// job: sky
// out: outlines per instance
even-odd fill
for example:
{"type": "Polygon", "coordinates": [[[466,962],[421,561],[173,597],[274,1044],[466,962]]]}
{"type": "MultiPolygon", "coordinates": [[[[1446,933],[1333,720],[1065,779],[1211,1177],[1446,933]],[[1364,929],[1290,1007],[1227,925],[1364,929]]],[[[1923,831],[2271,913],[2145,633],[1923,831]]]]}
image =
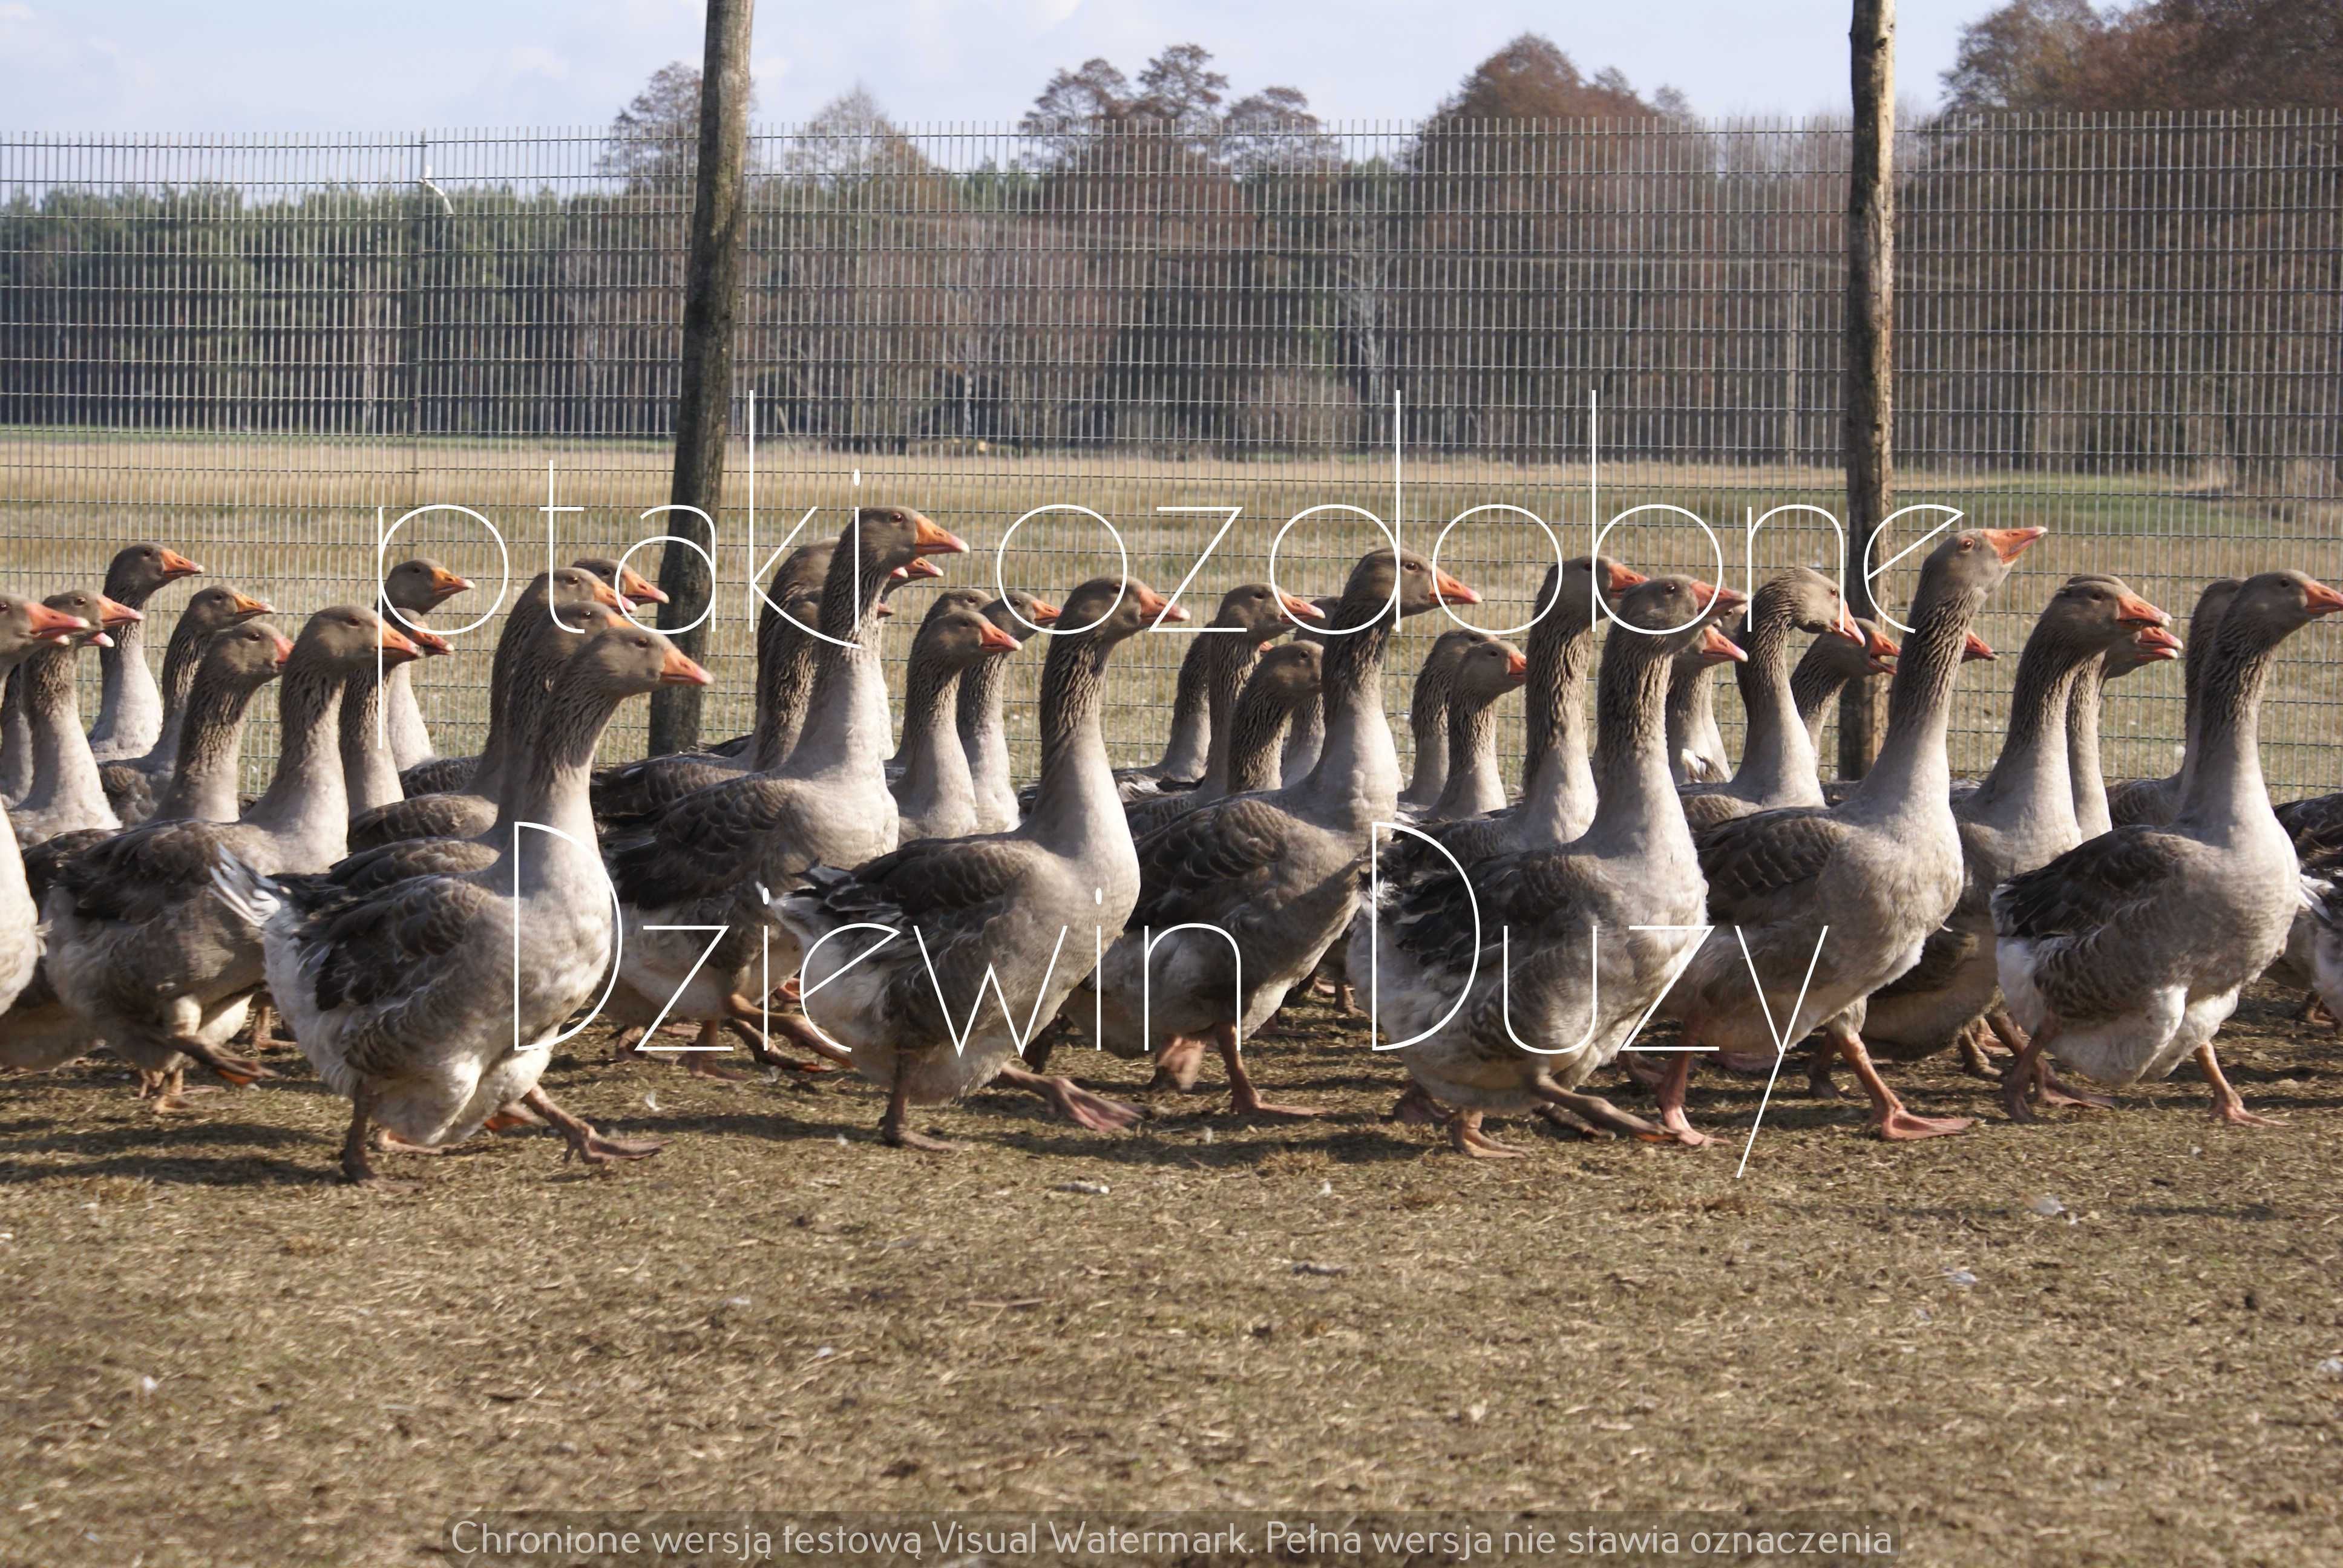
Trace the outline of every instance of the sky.
{"type": "MultiPolygon", "coordinates": [[[[1131,74],[1164,45],[1194,41],[1212,50],[1237,95],[1276,84],[1299,86],[1327,120],[1412,119],[1427,115],[1472,66],[1522,31],[1544,31],[1589,74],[1614,65],[1641,90],[1673,84],[1705,116],[1843,111],[1846,101],[1846,0],[1662,0],[1582,6],[1507,0],[874,0],[819,5],[764,0],[752,54],[761,124],[792,122],[860,84],[900,125],[1014,122],[1055,69],[1103,55],[1131,74]]],[[[602,126],[662,63],[699,57],[702,7],[696,0],[395,0],[389,4],[315,0],[0,0],[0,132],[370,132],[508,126],[602,126]]],[[[1898,97],[1915,107],[1935,104],[1962,24],[1992,0],[1926,0],[1899,7],[1898,97]]]]}

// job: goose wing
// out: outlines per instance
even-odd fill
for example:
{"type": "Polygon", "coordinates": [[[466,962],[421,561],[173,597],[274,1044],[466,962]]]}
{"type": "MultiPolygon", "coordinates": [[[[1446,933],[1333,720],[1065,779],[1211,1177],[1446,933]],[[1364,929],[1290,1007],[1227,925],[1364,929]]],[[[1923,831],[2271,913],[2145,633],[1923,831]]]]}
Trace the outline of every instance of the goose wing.
{"type": "Polygon", "coordinates": [[[1804,895],[1837,853],[1850,830],[1825,808],[1786,808],[1724,821],[1695,836],[1695,848],[1708,888],[1708,913],[1712,922],[1756,926],[1779,918],[1787,904],[1804,895]]]}
{"type": "Polygon", "coordinates": [[[2005,880],[1991,900],[1996,933],[2001,937],[2034,940],[2087,935],[2121,919],[2129,909],[2156,898],[2166,879],[2178,871],[2193,842],[2156,827],[2137,824],[2117,829],[2083,843],[2036,869],[2005,880]]]}

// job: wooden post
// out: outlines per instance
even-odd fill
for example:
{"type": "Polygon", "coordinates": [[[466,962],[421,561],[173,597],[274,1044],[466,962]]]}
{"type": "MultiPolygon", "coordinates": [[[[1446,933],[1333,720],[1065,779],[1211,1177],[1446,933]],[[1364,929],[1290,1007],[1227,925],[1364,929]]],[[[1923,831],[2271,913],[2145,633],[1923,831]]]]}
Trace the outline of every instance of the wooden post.
{"type": "MultiPolygon", "coordinates": [[[[695,185],[684,314],[671,502],[717,516],[721,498],[732,381],[732,343],[746,222],[747,119],[751,89],[749,58],[754,0],[708,0],[695,185]]],[[[690,548],[671,544],[662,550],[658,582],[669,598],[659,617],[663,628],[698,621],[709,604],[714,585],[708,559],[690,548]]],[[[654,755],[694,749],[699,742],[702,688],[661,686],[651,696],[649,749],[654,755]]],[[[699,542],[710,558],[715,554],[712,529],[688,512],[667,513],[667,532],[699,542]]],[[[687,654],[699,658],[707,644],[705,622],[692,630],[670,634],[687,654]]]]}
{"type": "MultiPolygon", "coordinates": [[[[1854,0],[1850,41],[1854,116],[1846,230],[1847,261],[1844,391],[1844,452],[1847,494],[1845,586],[1850,606],[1858,615],[1876,615],[1865,570],[1875,532],[1893,507],[1893,314],[1894,0],[1854,0]]],[[[1861,778],[1876,754],[1886,719],[1885,682],[1869,678],[1849,683],[1841,699],[1838,768],[1843,778],[1861,778]]]]}

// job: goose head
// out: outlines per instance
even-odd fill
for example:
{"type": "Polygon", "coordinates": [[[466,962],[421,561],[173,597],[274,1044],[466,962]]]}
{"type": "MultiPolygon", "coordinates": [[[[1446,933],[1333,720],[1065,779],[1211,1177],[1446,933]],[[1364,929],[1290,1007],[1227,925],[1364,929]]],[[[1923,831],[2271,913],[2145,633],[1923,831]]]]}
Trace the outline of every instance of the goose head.
{"type": "Polygon", "coordinates": [[[1059,618],[1062,628],[1052,633],[1060,637],[1085,637],[1098,642],[1117,643],[1149,628],[1161,616],[1168,624],[1188,620],[1186,610],[1172,605],[1161,596],[1136,578],[1098,578],[1084,583],[1068,595],[1059,618]]]}
{"type": "Polygon", "coordinates": [[[1314,641],[1296,641],[1273,648],[1261,658],[1247,683],[1246,694],[1249,698],[1257,688],[1272,694],[1281,710],[1291,713],[1322,695],[1323,647],[1314,641]]]}
{"type": "Polygon", "coordinates": [[[115,556],[106,573],[106,592],[125,601],[138,605],[167,583],[202,573],[203,568],[188,558],[166,547],[152,543],[138,543],[125,548],[115,556]]]}
{"type": "Polygon", "coordinates": [[[984,615],[981,600],[977,603],[955,601],[930,612],[920,628],[912,650],[912,658],[936,660],[948,669],[958,671],[984,658],[1015,651],[1021,646],[1017,638],[1000,629],[984,615]]]}
{"type": "Polygon", "coordinates": [[[429,558],[414,558],[397,564],[383,579],[384,601],[405,614],[427,613],[450,598],[472,588],[472,582],[429,558]]]}
{"type": "Polygon", "coordinates": [[[1836,584],[1826,575],[1812,568],[1800,565],[1775,578],[1758,590],[1758,599],[1764,600],[1775,592],[1787,598],[1792,625],[1806,633],[1832,637],[1859,650],[1866,647],[1866,638],[1845,607],[1836,584]]]}
{"type": "Polygon", "coordinates": [[[0,593],[0,668],[10,668],[39,648],[68,647],[93,629],[82,616],[19,595],[0,593]]]}
{"type": "Polygon", "coordinates": [[[967,553],[967,543],[913,508],[899,506],[871,506],[857,508],[844,538],[852,538],[859,528],[862,555],[889,570],[929,556],[967,553]]]}
{"type": "Polygon", "coordinates": [[[346,605],[323,608],[308,618],[287,661],[342,677],[373,668],[377,658],[385,668],[423,657],[422,648],[413,638],[363,607],[346,605]]]}
{"type": "Polygon", "coordinates": [[[95,589],[71,589],[49,596],[42,601],[46,608],[81,620],[83,628],[57,640],[55,646],[113,648],[112,631],[143,619],[141,614],[95,589]]]}
{"type": "Polygon", "coordinates": [[[2264,572],[2245,580],[2220,616],[2217,635],[2223,643],[2257,650],[2269,648],[2311,621],[2343,609],[2343,593],[2298,570],[2264,572]]]}
{"type": "Polygon", "coordinates": [[[515,607],[518,611],[523,604],[544,603],[564,624],[578,625],[582,613],[597,607],[623,615],[628,604],[608,581],[589,568],[570,566],[542,574],[532,580],[515,607]]]}
{"type": "Polygon", "coordinates": [[[199,678],[226,682],[233,690],[252,691],[280,676],[295,645],[272,627],[248,620],[215,635],[206,646],[199,668],[199,678]]]}
{"type": "Polygon", "coordinates": [[[2037,620],[2033,636],[2053,638],[2064,643],[2093,652],[2105,652],[2137,644],[2139,635],[2151,629],[2161,633],[2170,621],[2168,614],[2140,597],[2119,578],[2103,574],[2078,574],[2058,588],[2037,620]]]}
{"type": "Polygon", "coordinates": [[[628,622],[603,627],[587,636],[564,665],[558,680],[574,690],[582,689],[614,697],[639,696],[663,685],[704,687],[712,684],[712,676],[660,632],[628,622]]]}
{"type": "Polygon", "coordinates": [[[1547,569],[1537,594],[1538,624],[1544,625],[1549,616],[1560,616],[1564,631],[1587,631],[1600,622],[1597,600],[1615,606],[1619,595],[1647,580],[1646,576],[1604,557],[1577,557],[1547,569]]]}
{"type": "Polygon", "coordinates": [[[573,561],[573,566],[591,572],[616,590],[618,595],[631,603],[668,603],[669,596],[628,566],[613,558],[589,557],[573,561]]]}
{"type": "Polygon", "coordinates": [[[1528,671],[1527,658],[1517,647],[1503,639],[1483,635],[1462,650],[1457,658],[1453,689],[1460,695],[1483,701],[1492,700],[1525,684],[1528,671]]]}
{"type": "Polygon", "coordinates": [[[984,612],[996,627],[1022,642],[1036,634],[1037,630],[1051,627],[1061,618],[1061,607],[1021,589],[1011,589],[1004,597],[989,601],[984,612]]]}
{"type": "Polygon", "coordinates": [[[1265,582],[1241,583],[1224,594],[1211,625],[1215,628],[1237,628],[1263,648],[1272,640],[1298,627],[1322,622],[1325,614],[1312,602],[1287,594],[1265,582]]]}
{"type": "Polygon", "coordinates": [[[1717,623],[1745,608],[1746,597],[1732,589],[1682,574],[1665,574],[1653,578],[1621,595],[1614,612],[1625,628],[1641,635],[1637,640],[1650,643],[1658,655],[1669,657],[1684,654],[1705,662],[1737,662],[1746,658],[1717,623]]]}
{"type": "Polygon", "coordinates": [[[212,636],[259,616],[273,613],[273,607],[268,601],[244,593],[226,584],[213,584],[191,596],[182,614],[182,624],[191,627],[196,638],[206,643],[212,636]]]}

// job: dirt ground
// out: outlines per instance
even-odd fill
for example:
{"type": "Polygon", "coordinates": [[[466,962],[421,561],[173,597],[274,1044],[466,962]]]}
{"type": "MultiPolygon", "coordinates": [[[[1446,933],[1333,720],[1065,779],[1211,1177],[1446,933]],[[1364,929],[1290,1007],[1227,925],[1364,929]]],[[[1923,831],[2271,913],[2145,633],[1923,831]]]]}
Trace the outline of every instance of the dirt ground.
{"type": "MultiPolygon", "coordinates": [[[[1942,1061],[1889,1070],[1919,1110],[1984,1117],[1969,1136],[1893,1149],[1861,1137],[1858,1102],[1820,1103],[1787,1074],[1741,1179],[1735,1172],[1761,1086],[1703,1070],[1692,1112],[1731,1141],[1704,1151],[1575,1142],[1523,1122],[1492,1127],[1532,1157],[1478,1163],[1384,1118],[1400,1076],[1319,1005],[1255,1053],[1265,1090],[1331,1111],[1312,1123],[1242,1124],[1213,1097],[1163,1097],[1138,1132],[1098,1137],[1049,1121],[1023,1096],[991,1091],[930,1119],[966,1151],[927,1157],[879,1147],[875,1091],[838,1079],[712,1084],[665,1066],[609,1067],[598,1033],[558,1060],[548,1088],[608,1129],[669,1141],[650,1163],[588,1175],[541,1132],[498,1137],[442,1158],[392,1160],[415,1191],[354,1191],[333,1179],[344,1108],[287,1056],[285,1081],[202,1098],[196,1115],[157,1121],[109,1059],[0,1087],[0,1282],[9,1307],[0,1365],[0,1562],[108,1564],[446,1562],[448,1521],[477,1510],[1486,1509],[1832,1515],[1891,1523],[1906,1562],[2305,1563],[2343,1557],[2343,1303],[2337,1295],[2343,1046],[2258,994],[2223,1037],[2232,1077],[2279,1129],[2217,1128],[2194,1073],[2027,1128],[2004,1121],[1989,1089],[1942,1061]]],[[[1140,1069],[1083,1050],[1053,1064],[1109,1090],[1137,1093],[1140,1069]]]]}

